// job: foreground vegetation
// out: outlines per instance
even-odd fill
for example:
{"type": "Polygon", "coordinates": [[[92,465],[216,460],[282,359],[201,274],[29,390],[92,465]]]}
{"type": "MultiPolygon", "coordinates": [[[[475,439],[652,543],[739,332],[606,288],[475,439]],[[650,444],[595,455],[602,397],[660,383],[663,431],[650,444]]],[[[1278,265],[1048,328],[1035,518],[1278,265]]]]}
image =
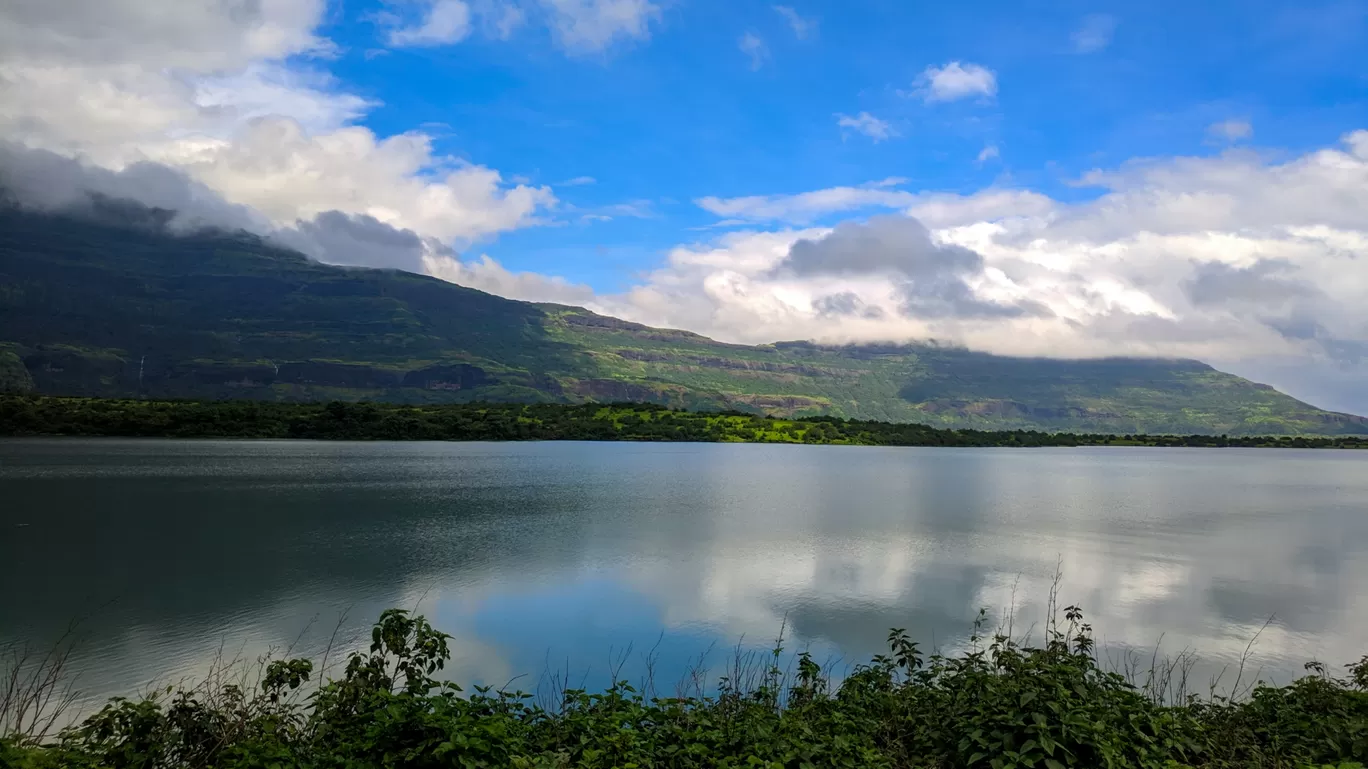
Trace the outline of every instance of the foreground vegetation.
{"type": "Polygon", "coordinates": [[[1140,687],[1099,666],[1090,628],[1074,606],[1050,626],[1044,647],[1021,646],[1005,637],[972,638],[969,650],[956,656],[926,655],[899,629],[889,633],[890,650],[835,682],[805,653],[785,672],[780,645],[759,669],[734,669],[712,692],[653,698],[622,681],[599,693],[570,689],[544,708],[528,694],[478,687],[471,693],[434,677],[448,658],[447,638],[421,618],[396,609],[384,612],[374,629],[369,651],[353,653],[337,676],[325,681],[305,658],[262,663],[258,681],[211,679],[209,683],[138,700],[116,699],[88,719],[47,739],[0,696],[0,765],[25,769],[65,767],[464,767],[754,767],[804,769],[811,767],[1011,767],[1359,767],[1368,755],[1368,656],[1339,678],[1317,663],[1308,664],[1309,675],[1285,687],[1258,686],[1240,698],[1184,696],[1168,678],[1151,675],[1140,687]]]}
{"type": "Polygon", "coordinates": [[[1119,435],[937,429],[925,425],[846,420],[830,417],[781,419],[731,412],[686,412],[650,405],[471,404],[418,406],[374,403],[286,403],[116,400],[25,395],[0,395],[0,435],[288,438],[373,440],[589,440],[742,442],[902,446],[1156,446],[1343,448],[1368,448],[1368,437],[1266,437],[1119,435]]]}

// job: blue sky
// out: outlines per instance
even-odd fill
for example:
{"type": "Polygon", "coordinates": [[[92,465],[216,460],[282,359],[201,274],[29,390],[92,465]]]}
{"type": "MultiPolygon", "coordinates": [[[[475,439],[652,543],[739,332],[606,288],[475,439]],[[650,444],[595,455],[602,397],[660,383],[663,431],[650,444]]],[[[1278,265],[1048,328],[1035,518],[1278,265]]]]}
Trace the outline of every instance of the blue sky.
{"type": "Polygon", "coordinates": [[[1329,144],[1350,128],[1368,125],[1368,56],[1354,55],[1363,42],[1364,4],[1230,3],[1014,3],[802,2],[789,6],[814,27],[804,40],[771,3],[688,0],[665,5],[646,39],[629,39],[588,55],[565,55],[546,28],[521,27],[506,41],[473,33],[455,45],[387,49],[377,15],[395,6],[354,2],[336,8],[323,31],[346,51],[329,69],[354,92],[383,103],[362,121],[382,136],[422,127],[434,135],[437,149],[554,187],[566,205],[614,216],[612,221],[581,222],[504,234],[481,249],[511,269],[557,273],[605,291],[620,290],[671,247],[717,219],[692,203],[700,197],[792,193],[903,176],[909,189],[971,192],[994,185],[1031,188],[1065,201],[1099,194],[1067,183],[1089,170],[1143,157],[1218,154],[1230,143],[1213,138],[1208,127],[1225,120],[1249,121],[1260,145],[1292,153],[1329,144]],[[910,93],[925,69],[955,61],[977,64],[996,74],[997,94],[929,104],[910,93]],[[898,135],[879,141],[837,125],[838,116],[864,112],[888,122],[898,135]],[[763,41],[766,53],[757,68],[737,44],[748,33],[763,41]],[[613,215],[611,207],[627,202],[649,217],[613,215]],[[562,182],[588,176],[596,183],[566,188],[562,182]],[[984,147],[996,147],[999,157],[977,161],[984,147]],[[1080,45],[1079,34],[1092,29],[1091,44],[1080,45]]]}
{"type": "Polygon", "coordinates": [[[1368,2],[951,3],[674,0],[125,0],[0,3],[0,161],[29,171],[7,182],[32,204],[56,206],[96,191],[178,210],[186,223],[253,230],[329,263],[413,270],[515,299],[576,304],[610,315],[748,344],[800,338],[831,342],[939,340],[999,354],[1068,357],[1127,355],[1195,358],[1269,383],[1324,406],[1368,413],[1368,58],[1368,2]]]}

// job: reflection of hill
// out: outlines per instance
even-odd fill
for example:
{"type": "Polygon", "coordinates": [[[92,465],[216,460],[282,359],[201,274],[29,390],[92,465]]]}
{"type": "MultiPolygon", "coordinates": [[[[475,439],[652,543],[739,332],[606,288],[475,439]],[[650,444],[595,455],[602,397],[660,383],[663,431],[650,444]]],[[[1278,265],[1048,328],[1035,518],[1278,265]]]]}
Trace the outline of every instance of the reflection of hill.
{"type": "Polygon", "coordinates": [[[521,519],[575,509],[573,487],[549,489],[488,478],[479,461],[452,468],[452,459],[419,447],[392,447],[390,460],[378,464],[371,446],[352,444],[104,441],[94,445],[44,441],[25,443],[25,462],[48,460],[63,465],[35,478],[4,477],[9,519],[30,522],[18,532],[31,546],[18,549],[0,563],[5,584],[29,583],[32,588],[6,596],[7,614],[49,627],[72,618],[74,600],[93,607],[116,599],[120,625],[194,622],[197,618],[234,616],[297,594],[317,592],[338,597],[343,606],[358,599],[394,600],[396,586],[412,584],[424,573],[441,572],[445,578],[465,583],[464,573],[497,570],[507,559],[546,562],[583,550],[572,538],[547,541],[517,537],[521,519]]]}

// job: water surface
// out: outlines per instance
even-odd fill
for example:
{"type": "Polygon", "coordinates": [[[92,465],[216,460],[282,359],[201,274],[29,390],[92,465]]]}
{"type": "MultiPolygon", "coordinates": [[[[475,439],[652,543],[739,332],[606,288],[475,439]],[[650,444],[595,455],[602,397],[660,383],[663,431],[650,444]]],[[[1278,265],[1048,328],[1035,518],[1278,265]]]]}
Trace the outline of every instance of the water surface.
{"type": "Polygon", "coordinates": [[[905,627],[926,643],[950,649],[962,642],[981,606],[999,623],[1010,608],[1018,635],[1039,622],[1057,569],[1062,601],[1081,605],[1109,649],[1197,649],[1208,675],[1236,662],[1263,625],[1250,665],[1285,681],[1312,657],[1339,665],[1368,652],[1368,453],[1282,450],[1118,449],[948,449],[688,444],[540,443],[387,443],[43,439],[0,441],[0,639],[48,643],[80,617],[82,688],[93,696],[129,693],[157,677],[200,673],[217,654],[253,658],[271,648],[316,655],[346,612],[338,637],[346,643],[386,606],[417,607],[453,637],[453,675],[461,679],[534,688],[549,666],[592,686],[603,680],[613,659],[639,674],[646,650],[654,650],[658,678],[673,680],[712,645],[709,663],[720,667],[727,647],[761,645],[786,626],[790,648],[812,647],[820,658],[858,662],[879,651],[889,626],[905,627]]]}

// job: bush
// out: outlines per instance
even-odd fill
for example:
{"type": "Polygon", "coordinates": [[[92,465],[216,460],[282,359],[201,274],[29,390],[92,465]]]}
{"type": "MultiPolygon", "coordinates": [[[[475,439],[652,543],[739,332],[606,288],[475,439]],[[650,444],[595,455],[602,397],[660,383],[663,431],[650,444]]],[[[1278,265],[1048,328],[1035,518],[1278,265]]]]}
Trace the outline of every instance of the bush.
{"type": "Polygon", "coordinates": [[[1247,698],[1191,698],[1174,704],[1098,666],[1090,628],[1071,606],[1040,647],[1025,647],[1004,636],[972,637],[970,650],[957,656],[924,655],[900,628],[889,635],[889,650],[835,683],[806,653],[798,656],[793,676],[780,672],[780,645],[758,675],[723,677],[715,694],[672,698],[648,697],[621,680],[602,692],[567,690],[553,707],[539,707],[528,694],[478,687],[471,693],[435,678],[448,658],[447,638],[422,618],[397,609],[384,612],[373,630],[369,651],[352,653],[339,677],[310,687],[314,665],[302,659],[274,661],[263,668],[259,683],[169,691],[139,701],[118,699],[48,743],[13,735],[0,742],[0,766],[34,769],[53,767],[157,768],[162,767],[433,767],[550,769],[554,767],[752,767],[802,769],[815,767],[1038,768],[1085,767],[1360,767],[1368,752],[1368,657],[1351,667],[1343,680],[1313,662],[1308,676],[1286,687],[1256,687],[1247,698]]]}

